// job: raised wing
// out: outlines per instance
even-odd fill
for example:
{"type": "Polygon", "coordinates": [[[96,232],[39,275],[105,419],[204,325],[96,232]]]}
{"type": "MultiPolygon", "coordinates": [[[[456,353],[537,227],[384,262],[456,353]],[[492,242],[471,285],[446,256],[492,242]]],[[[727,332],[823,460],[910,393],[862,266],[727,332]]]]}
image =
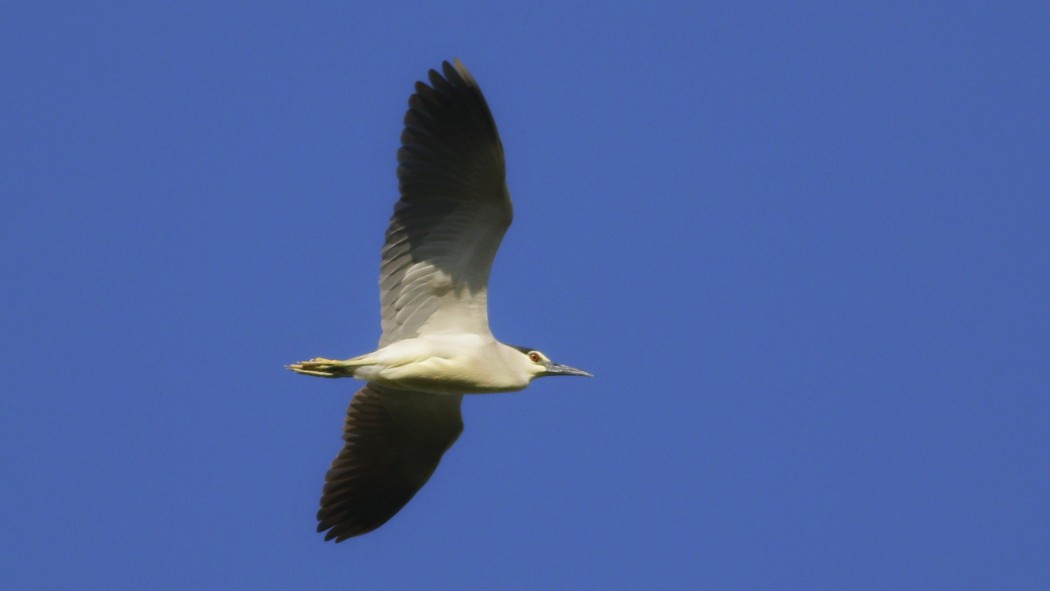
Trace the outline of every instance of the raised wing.
{"type": "Polygon", "coordinates": [[[490,335],[487,316],[487,285],[493,258],[512,219],[512,208],[506,184],[503,148],[491,113],[478,85],[463,64],[456,59],[455,66],[443,62],[443,76],[432,69],[429,74],[430,86],[418,81],[405,118],[398,159],[400,197],[387,230],[380,275],[383,334],[379,345],[424,334],[473,332],[490,335]]]}
{"type": "Polygon", "coordinates": [[[369,384],[354,396],[348,410],[344,430],[345,445],[328,471],[318,514],[318,532],[328,531],[324,539],[338,542],[376,529],[396,514],[427,481],[436,468],[444,452],[455,442],[463,427],[460,411],[461,395],[440,395],[401,391],[369,384]]]}

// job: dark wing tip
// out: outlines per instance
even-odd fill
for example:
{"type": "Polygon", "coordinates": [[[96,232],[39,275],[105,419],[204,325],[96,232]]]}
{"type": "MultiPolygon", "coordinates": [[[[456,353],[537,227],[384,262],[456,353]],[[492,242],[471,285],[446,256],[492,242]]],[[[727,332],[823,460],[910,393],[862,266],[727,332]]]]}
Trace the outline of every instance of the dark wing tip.
{"type": "Polygon", "coordinates": [[[442,62],[442,69],[445,78],[451,82],[479,88],[478,84],[467,68],[459,58],[454,58],[452,65],[447,61],[442,62]]]}
{"type": "Polygon", "coordinates": [[[418,81],[409,99],[401,139],[402,146],[398,153],[400,183],[402,196],[411,198],[425,194],[461,199],[473,194],[474,198],[503,199],[505,170],[502,144],[491,111],[477,82],[458,58],[454,65],[443,61],[440,72],[433,69],[428,72],[428,82],[418,81]]]}
{"type": "Polygon", "coordinates": [[[319,511],[317,532],[325,532],[325,540],[340,541],[375,530],[393,517],[427,481],[436,468],[443,454],[454,442],[462,430],[459,395],[438,395],[390,390],[369,384],[355,395],[348,410],[344,430],[345,444],[327,473],[319,511]]]}

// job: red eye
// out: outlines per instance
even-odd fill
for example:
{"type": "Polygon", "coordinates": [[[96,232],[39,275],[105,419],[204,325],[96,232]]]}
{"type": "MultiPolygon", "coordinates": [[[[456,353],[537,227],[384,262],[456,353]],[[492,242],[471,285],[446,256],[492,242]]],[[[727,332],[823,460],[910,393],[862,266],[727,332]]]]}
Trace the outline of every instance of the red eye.
{"type": "Polygon", "coordinates": [[[541,356],[536,352],[530,352],[528,355],[530,360],[535,363],[536,363],[540,362],[541,358],[541,356]]]}

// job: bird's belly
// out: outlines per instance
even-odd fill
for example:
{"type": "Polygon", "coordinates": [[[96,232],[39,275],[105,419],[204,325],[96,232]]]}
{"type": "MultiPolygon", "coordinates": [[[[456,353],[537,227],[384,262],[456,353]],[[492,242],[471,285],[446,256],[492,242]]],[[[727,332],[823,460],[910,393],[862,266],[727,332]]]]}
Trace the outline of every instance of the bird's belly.
{"type": "Polygon", "coordinates": [[[496,371],[492,371],[484,366],[470,365],[441,358],[431,358],[426,360],[397,367],[389,367],[378,370],[368,381],[408,390],[442,394],[472,394],[510,392],[523,389],[528,384],[514,381],[496,371]]]}

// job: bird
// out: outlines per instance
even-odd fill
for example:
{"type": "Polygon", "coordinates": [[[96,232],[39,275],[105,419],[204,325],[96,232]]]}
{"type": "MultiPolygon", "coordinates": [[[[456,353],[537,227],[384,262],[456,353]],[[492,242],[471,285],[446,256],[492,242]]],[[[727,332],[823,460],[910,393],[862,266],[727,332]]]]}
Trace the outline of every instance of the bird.
{"type": "Polygon", "coordinates": [[[538,349],[505,344],[494,338],[488,323],[487,291],[492,262],[513,216],[505,169],[504,151],[493,116],[476,80],[458,58],[428,72],[428,83],[417,82],[409,99],[397,157],[397,175],[400,196],[386,231],[380,266],[381,337],[376,351],[342,360],[318,357],[286,366],[298,374],[331,378],[351,377],[366,383],[351,399],[343,428],[344,445],[326,474],[316,530],[337,543],[375,530],[399,512],[431,477],[442,457],[462,432],[461,402],[464,395],[518,391],[527,387],[533,379],[548,376],[592,376],[586,371],[554,362],[538,349]]]}

